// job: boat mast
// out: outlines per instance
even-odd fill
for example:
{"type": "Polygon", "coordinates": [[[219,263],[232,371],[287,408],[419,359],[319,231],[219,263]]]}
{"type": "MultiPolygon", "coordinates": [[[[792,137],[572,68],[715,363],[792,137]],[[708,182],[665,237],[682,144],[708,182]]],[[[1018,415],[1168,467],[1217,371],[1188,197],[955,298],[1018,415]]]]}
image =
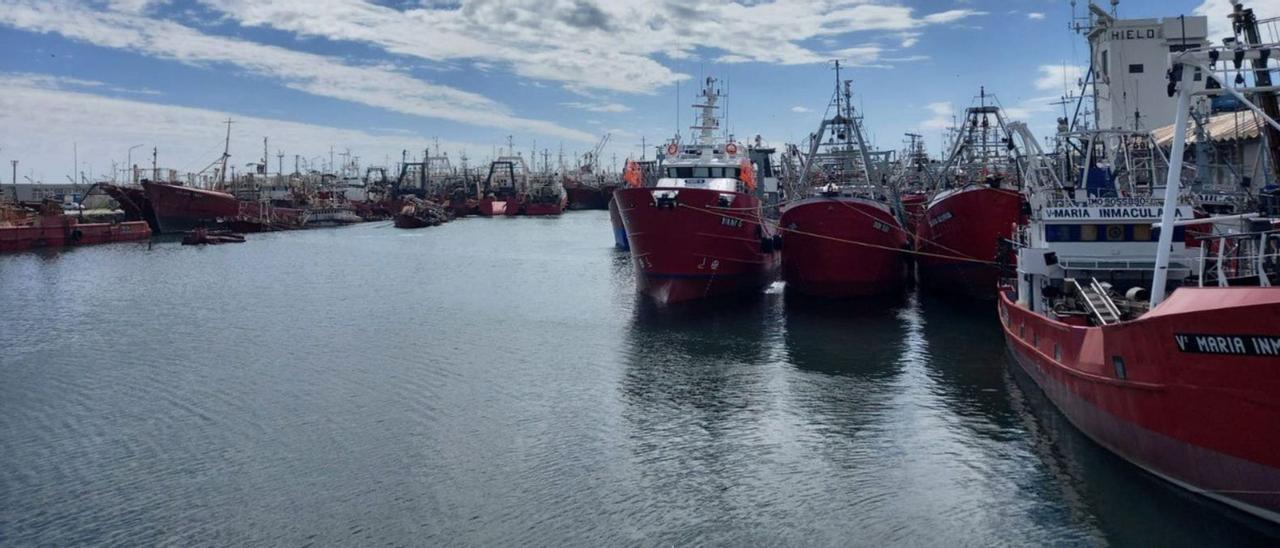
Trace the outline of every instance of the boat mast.
{"type": "Polygon", "coordinates": [[[1155,268],[1150,299],[1150,308],[1155,308],[1163,300],[1167,282],[1168,268],[1174,231],[1174,218],[1177,207],[1186,136],[1186,130],[1189,114],[1191,90],[1187,89],[1189,82],[1190,71],[1183,70],[1183,66],[1176,60],[1170,74],[1170,84],[1177,86],[1176,94],[1177,98],[1173,139],[1170,154],[1170,165],[1166,181],[1155,268]]]}
{"type": "Polygon", "coordinates": [[[229,152],[229,139],[232,121],[229,117],[224,123],[226,124],[227,128],[224,143],[224,151],[221,160],[220,176],[221,182],[220,186],[225,185],[226,181],[227,165],[227,161],[230,157],[229,152]]]}
{"type": "Polygon", "coordinates": [[[715,131],[718,127],[718,121],[715,114],[716,104],[720,94],[714,87],[716,79],[712,77],[707,77],[702,91],[699,96],[703,98],[702,103],[691,105],[700,110],[700,118],[697,125],[691,126],[691,129],[699,130],[698,147],[704,149],[709,149],[714,147],[715,131]]]}

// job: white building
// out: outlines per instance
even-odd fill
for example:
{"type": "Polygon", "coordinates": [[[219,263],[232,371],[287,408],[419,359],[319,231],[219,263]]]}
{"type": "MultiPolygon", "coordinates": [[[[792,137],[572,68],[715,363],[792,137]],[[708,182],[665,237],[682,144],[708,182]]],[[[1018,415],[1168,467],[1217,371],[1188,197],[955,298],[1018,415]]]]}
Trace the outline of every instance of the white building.
{"type": "MultiPolygon", "coordinates": [[[[1150,130],[1170,124],[1174,121],[1175,100],[1168,96],[1166,87],[1170,53],[1208,45],[1207,32],[1207,18],[1203,16],[1170,17],[1161,19],[1117,19],[1091,3],[1092,27],[1087,35],[1092,53],[1093,76],[1097,95],[1097,122],[1100,129],[1150,130]]],[[[1204,88],[1203,76],[1197,72],[1193,77],[1198,87],[1204,88]]]]}

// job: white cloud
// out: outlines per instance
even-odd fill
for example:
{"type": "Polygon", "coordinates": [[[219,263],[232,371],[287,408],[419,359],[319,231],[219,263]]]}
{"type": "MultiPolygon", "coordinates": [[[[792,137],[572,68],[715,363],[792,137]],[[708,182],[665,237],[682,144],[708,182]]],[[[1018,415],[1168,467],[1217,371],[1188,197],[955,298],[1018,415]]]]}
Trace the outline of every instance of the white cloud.
{"type": "Polygon", "coordinates": [[[1044,20],[1046,17],[1044,13],[1036,12],[1030,12],[1026,14],[1028,19],[1033,20],[1044,20]]]}
{"type": "Polygon", "coordinates": [[[812,112],[811,109],[801,106],[797,105],[790,108],[791,112],[796,113],[807,113],[812,112]]]}
{"type": "Polygon", "coordinates": [[[103,90],[121,93],[145,95],[163,95],[159,92],[148,88],[128,88],[110,85],[100,81],[83,79],[71,77],[29,73],[5,73],[4,77],[12,84],[30,87],[39,87],[51,89],[86,89],[103,90]]]}
{"type": "Polygon", "coordinates": [[[940,130],[952,126],[954,122],[953,118],[955,111],[951,102],[947,101],[937,102],[930,103],[924,108],[933,116],[919,123],[919,128],[923,130],[940,130]]]}
{"type": "MultiPolygon", "coordinates": [[[[951,23],[983,13],[962,8],[917,17],[909,7],[862,2],[787,0],[746,4],[704,0],[665,3],[640,0],[617,0],[595,3],[579,0],[494,0],[399,10],[360,0],[331,0],[320,4],[259,0],[201,0],[244,26],[266,26],[303,36],[368,43],[393,53],[437,61],[468,59],[502,63],[521,76],[560,82],[570,90],[602,89],[627,92],[651,93],[688,76],[670,70],[653,58],[690,59],[701,47],[715,51],[719,62],[757,62],[779,64],[821,63],[831,55],[811,49],[802,43],[864,31],[914,31],[929,25],[951,23]],[[767,32],[761,32],[761,22],[767,22],[767,32]]],[[[915,38],[903,38],[913,45],[915,38]]]]}
{"type": "Polygon", "coordinates": [[[591,112],[612,113],[617,113],[628,112],[633,109],[625,105],[617,103],[600,103],[578,102],[562,102],[562,106],[584,110],[591,112]]]}
{"type": "Polygon", "coordinates": [[[329,57],[236,39],[210,35],[180,24],[123,13],[94,10],[73,2],[51,1],[19,1],[0,11],[0,24],[35,32],[49,32],[100,46],[137,52],[154,57],[198,65],[230,65],[250,73],[274,79],[295,90],[418,116],[442,119],[480,126],[527,131],[560,138],[589,142],[594,138],[588,133],[544,121],[523,118],[510,114],[506,107],[481,95],[427,82],[386,67],[351,65],[329,57]]]}
{"type": "Polygon", "coordinates": [[[1077,82],[1084,75],[1084,70],[1081,66],[1067,65],[1040,65],[1038,69],[1040,76],[1032,82],[1035,89],[1043,91],[1060,91],[1071,90],[1078,87],[1077,82]]]}
{"type": "Polygon", "coordinates": [[[1006,120],[1015,120],[1029,122],[1035,115],[1053,112],[1054,108],[1053,103],[1060,98],[1056,96],[1045,96],[1031,98],[1020,102],[1013,106],[1002,106],[1002,110],[1006,120]]]}
{"type": "MultiPolygon", "coordinates": [[[[1227,17],[1234,11],[1230,0],[1205,0],[1192,11],[1194,15],[1207,16],[1208,20],[1209,40],[1214,43],[1221,44],[1221,38],[1233,36],[1231,20],[1227,17]]],[[[1252,8],[1259,20],[1280,16],[1280,2],[1270,1],[1245,1],[1245,7],[1252,8]]]]}
{"type": "Polygon", "coordinates": [[[985,15],[985,12],[966,9],[954,9],[946,11],[928,15],[923,20],[928,23],[939,24],[952,23],[970,17],[977,15],[985,15]]]}
{"type": "MultiPolygon", "coordinates": [[[[385,157],[397,161],[402,150],[420,151],[434,142],[424,136],[397,130],[376,133],[253,117],[202,109],[164,105],[58,89],[66,83],[53,78],[23,77],[0,73],[0,126],[6,129],[0,141],[7,157],[19,159],[22,172],[33,169],[37,180],[61,181],[70,170],[68,156],[72,141],[77,143],[80,158],[93,160],[95,174],[108,173],[113,159],[124,165],[127,148],[133,144],[158,147],[159,165],[184,171],[199,171],[221,152],[225,118],[233,118],[231,150],[233,164],[242,166],[261,157],[261,137],[270,137],[270,152],[285,151],[287,169],[292,169],[294,153],[308,157],[326,154],[331,145],[340,150],[349,148],[367,164],[382,164],[385,157]]],[[[476,160],[491,149],[487,146],[446,141],[441,144],[451,157],[465,149],[476,160]]],[[[277,161],[272,157],[272,170],[277,161]]]]}

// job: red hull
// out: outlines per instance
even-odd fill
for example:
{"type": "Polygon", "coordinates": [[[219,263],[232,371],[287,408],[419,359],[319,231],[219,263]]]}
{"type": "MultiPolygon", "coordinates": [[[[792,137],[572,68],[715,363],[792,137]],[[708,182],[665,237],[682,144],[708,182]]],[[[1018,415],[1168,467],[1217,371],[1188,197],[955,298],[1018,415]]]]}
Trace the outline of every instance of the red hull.
{"type": "Polygon", "coordinates": [[[239,201],[232,195],[227,193],[168,184],[145,182],[143,184],[155,215],[158,229],[161,233],[184,232],[195,227],[232,219],[239,215],[240,209],[239,201]]]}
{"type": "Polygon", "coordinates": [[[118,223],[79,223],[75,218],[67,216],[41,217],[37,226],[0,227],[0,252],[13,252],[45,247],[60,247],[142,240],[149,238],[152,233],[146,221],[133,221],[118,223]]]}
{"type": "Polygon", "coordinates": [[[1103,446],[1136,465],[1192,491],[1274,521],[1280,521],[1280,346],[1280,318],[1280,288],[1180,288],[1156,309],[1137,320],[1104,327],[1078,327],[1055,321],[1015,305],[1003,291],[998,306],[1007,344],[1018,363],[1075,426],[1103,446]],[[1179,339],[1180,334],[1197,340],[1179,339]]]}
{"type": "Polygon", "coordinates": [[[971,186],[947,191],[933,199],[916,228],[916,250],[935,255],[965,257],[988,263],[925,255],[917,256],[920,280],[926,288],[980,298],[994,298],[999,272],[993,263],[997,258],[1000,240],[1012,238],[1014,225],[1020,222],[1022,197],[1017,191],[979,186],[971,186]]]}
{"type": "Polygon", "coordinates": [[[773,250],[773,229],[759,223],[760,202],[754,196],[700,189],[680,188],[675,203],[660,205],[655,202],[652,188],[630,188],[616,191],[614,196],[629,240],[634,261],[638,291],[661,303],[674,303],[743,292],[756,291],[775,280],[780,260],[779,253],[773,250]],[[721,196],[732,196],[728,203],[720,203],[721,196]]]}
{"type": "Polygon", "coordinates": [[[563,201],[552,203],[547,203],[543,202],[526,204],[524,208],[524,214],[528,216],[557,216],[562,214],[565,208],[565,202],[563,201]]]}
{"type": "Polygon", "coordinates": [[[814,296],[833,298],[845,298],[885,294],[900,290],[906,283],[906,264],[904,251],[908,244],[907,233],[885,206],[869,200],[858,198],[807,198],[787,206],[782,212],[780,224],[786,230],[782,250],[783,278],[787,284],[787,289],[814,296]]]}
{"type": "Polygon", "coordinates": [[[498,199],[491,197],[486,197],[480,200],[477,208],[480,216],[498,216],[506,214],[507,201],[498,199]]]}
{"type": "Polygon", "coordinates": [[[99,184],[98,186],[114,200],[125,213],[126,219],[131,221],[140,220],[148,222],[152,231],[158,231],[155,214],[145,190],[139,186],[121,186],[109,184],[99,184]]]}
{"type": "Polygon", "coordinates": [[[565,188],[567,196],[568,208],[574,210],[606,209],[608,201],[608,196],[600,188],[579,183],[573,186],[565,185],[565,188]]]}

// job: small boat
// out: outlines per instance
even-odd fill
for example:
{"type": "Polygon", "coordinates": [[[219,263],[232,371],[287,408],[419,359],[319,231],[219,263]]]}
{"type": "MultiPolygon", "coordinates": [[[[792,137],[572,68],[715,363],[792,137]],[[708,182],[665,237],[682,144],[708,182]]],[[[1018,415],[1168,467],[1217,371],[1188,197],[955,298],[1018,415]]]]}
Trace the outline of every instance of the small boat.
{"type": "Polygon", "coordinates": [[[185,233],[182,240],[182,245],[215,245],[227,243],[242,243],[246,241],[243,235],[225,230],[211,230],[205,227],[197,227],[192,230],[185,233]]]}
{"type": "Polygon", "coordinates": [[[401,208],[393,218],[393,225],[397,228],[413,229],[440,225],[449,220],[449,213],[444,207],[429,201],[408,197],[401,208]]]}
{"type": "Polygon", "coordinates": [[[728,295],[756,292],[776,279],[779,261],[774,228],[763,219],[763,208],[751,162],[742,148],[732,140],[717,141],[719,121],[715,113],[720,93],[713,78],[706,78],[697,106],[701,116],[693,128],[699,132],[695,144],[683,145],[676,140],[668,143],[663,175],[652,188],[632,184],[613,193],[631,247],[637,290],[662,305],[728,295]]]}
{"type": "Polygon", "coordinates": [[[343,226],[363,222],[363,218],[357,214],[356,209],[348,204],[343,203],[339,204],[332,204],[311,208],[307,208],[303,214],[303,224],[307,227],[324,227],[343,226]]]}

